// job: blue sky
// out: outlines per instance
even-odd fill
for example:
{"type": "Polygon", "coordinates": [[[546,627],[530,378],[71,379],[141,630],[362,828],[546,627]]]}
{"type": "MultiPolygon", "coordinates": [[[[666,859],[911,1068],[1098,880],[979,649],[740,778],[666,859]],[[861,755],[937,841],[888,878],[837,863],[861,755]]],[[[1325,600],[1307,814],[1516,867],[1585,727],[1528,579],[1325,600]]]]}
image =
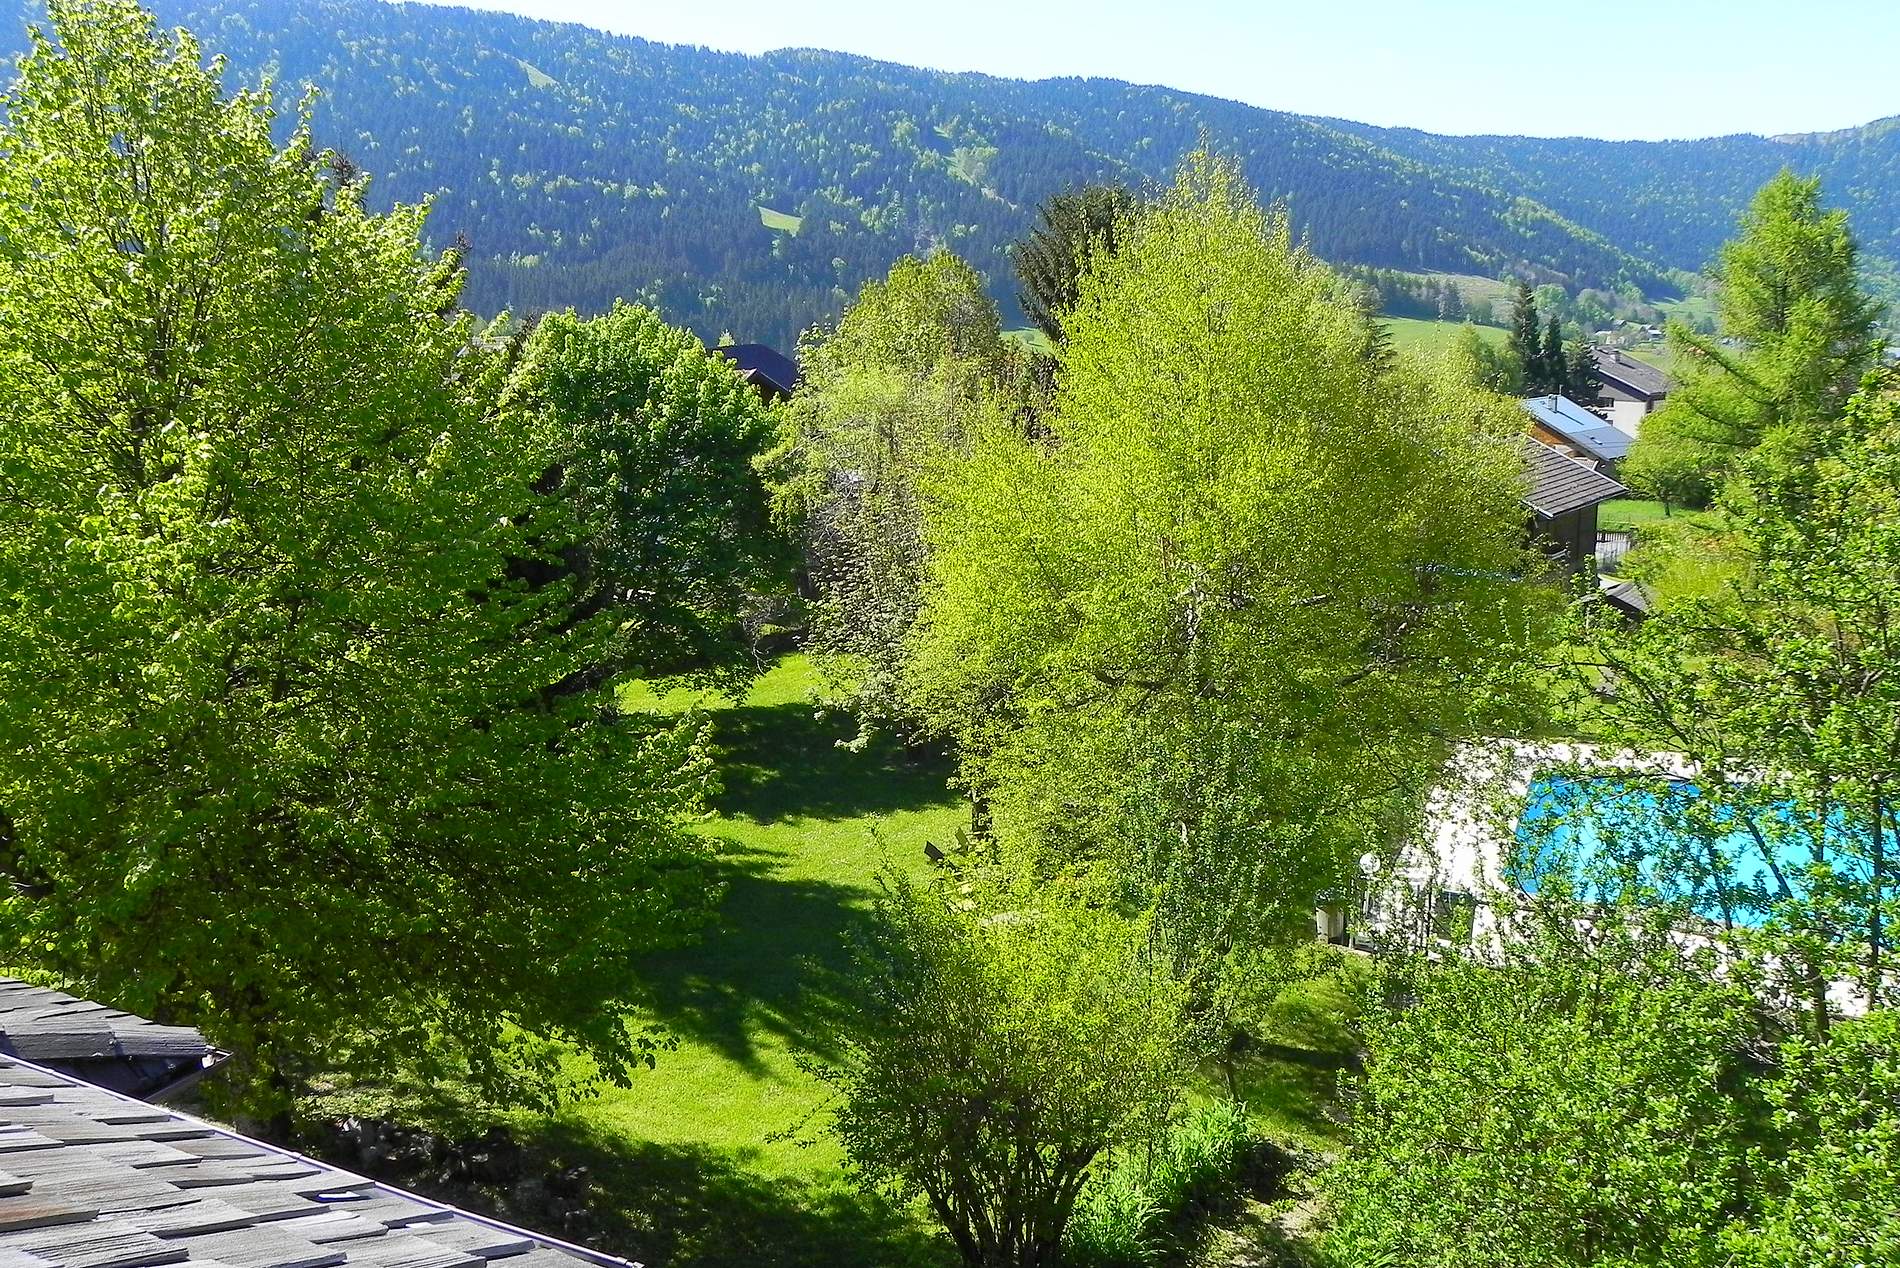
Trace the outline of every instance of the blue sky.
{"type": "Polygon", "coordinates": [[[1650,138],[1830,130],[1900,113],[1900,0],[1281,0],[1096,0],[653,0],[479,0],[474,4],[673,42],[749,52],[792,46],[829,48],[917,65],[1011,76],[1097,75],[1182,88],[1280,109],[1441,131],[1650,138]]]}

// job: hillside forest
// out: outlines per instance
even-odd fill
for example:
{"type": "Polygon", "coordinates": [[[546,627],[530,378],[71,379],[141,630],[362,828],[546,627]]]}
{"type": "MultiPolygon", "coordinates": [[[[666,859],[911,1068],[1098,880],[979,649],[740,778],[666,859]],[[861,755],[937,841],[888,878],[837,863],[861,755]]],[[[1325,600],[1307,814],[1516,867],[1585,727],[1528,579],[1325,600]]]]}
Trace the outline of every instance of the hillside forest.
{"type": "MultiPolygon", "coordinates": [[[[432,199],[431,244],[468,243],[466,303],[477,312],[607,309],[617,297],[645,301],[710,342],[725,334],[790,350],[806,326],[835,319],[856,290],[905,254],[947,248],[969,261],[1012,326],[1018,302],[1006,254],[1048,195],[1088,183],[1164,186],[1183,155],[1203,141],[1235,159],[1264,200],[1286,203],[1295,237],[1333,264],[1470,275],[1657,301],[1691,289],[1755,189],[1783,167],[1822,178],[1829,199],[1854,214],[1870,275],[1884,282],[1900,259],[1900,128],[1888,122],[1840,135],[1641,143],[1438,137],[1295,116],[1169,90],[1100,80],[1013,81],[924,71],[827,52],[791,50],[752,57],[668,45],[502,14],[378,0],[157,0],[159,18],[191,29],[229,58],[227,85],[254,85],[268,75],[286,109],[312,84],[322,96],[315,138],[372,177],[374,207],[432,199]]],[[[8,0],[5,42],[15,41],[39,0],[8,0]]]]}

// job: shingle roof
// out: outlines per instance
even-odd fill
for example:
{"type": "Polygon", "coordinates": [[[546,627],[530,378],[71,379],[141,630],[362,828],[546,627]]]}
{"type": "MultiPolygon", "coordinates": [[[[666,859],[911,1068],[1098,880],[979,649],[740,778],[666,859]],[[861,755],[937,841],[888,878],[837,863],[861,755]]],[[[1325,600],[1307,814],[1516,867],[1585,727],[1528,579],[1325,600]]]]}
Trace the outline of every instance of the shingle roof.
{"type": "Polygon", "coordinates": [[[143,1097],[158,1094],[205,1069],[214,1051],[201,1033],[191,1027],[162,1025],[97,1003],[7,977],[0,977],[0,1053],[39,1062],[92,1084],[143,1097]]]}
{"type": "Polygon", "coordinates": [[[150,1105],[17,1058],[0,1057],[0,1268],[142,1268],[182,1262],[213,1268],[489,1268],[579,1268],[588,1263],[630,1268],[620,1260],[456,1210],[198,1120],[150,1105]]]}
{"type": "Polygon", "coordinates": [[[1672,386],[1669,377],[1657,368],[1614,349],[1598,349],[1592,354],[1599,376],[1606,381],[1611,381],[1631,394],[1656,399],[1666,396],[1672,386]]]}
{"type": "Polygon", "coordinates": [[[1533,437],[1525,437],[1532,485],[1523,502],[1536,514],[1545,518],[1553,518],[1624,495],[1628,491],[1621,484],[1575,459],[1569,457],[1533,437]]]}
{"type": "Polygon", "coordinates": [[[1599,462],[1615,462],[1626,456],[1634,442],[1633,438],[1583,407],[1561,395],[1524,398],[1523,405],[1532,416],[1569,443],[1599,462]]]}
{"type": "Polygon", "coordinates": [[[1603,596],[1609,603],[1628,615],[1639,618],[1647,616],[1651,606],[1651,596],[1638,582],[1602,577],[1599,582],[1603,596]]]}
{"type": "Polygon", "coordinates": [[[782,393],[789,395],[801,381],[801,374],[795,361],[764,344],[739,344],[716,347],[714,351],[732,361],[748,380],[763,381],[782,393]]]}

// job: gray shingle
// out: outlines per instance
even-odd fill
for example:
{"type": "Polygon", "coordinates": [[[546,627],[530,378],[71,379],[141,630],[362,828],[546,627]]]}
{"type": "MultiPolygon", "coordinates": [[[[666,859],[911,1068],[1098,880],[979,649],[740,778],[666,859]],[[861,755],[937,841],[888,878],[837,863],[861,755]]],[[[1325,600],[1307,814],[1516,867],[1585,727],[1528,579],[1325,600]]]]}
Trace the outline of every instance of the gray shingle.
{"type": "Polygon", "coordinates": [[[472,1218],[381,1186],[362,1176],[284,1152],[109,1090],[93,1088],[14,1059],[0,1058],[0,1093],[31,1092],[0,1108],[0,1268],[151,1268],[188,1259],[195,1268],[482,1268],[493,1258],[515,1268],[578,1268],[589,1263],[624,1265],[625,1261],[553,1245],[524,1231],[472,1218]]]}
{"type": "Polygon", "coordinates": [[[1525,438],[1531,487],[1523,502],[1537,515],[1553,518],[1624,495],[1628,492],[1621,484],[1532,437],[1525,438]]]}
{"type": "Polygon", "coordinates": [[[157,1238],[122,1221],[102,1219],[89,1222],[0,1234],[0,1249],[22,1250],[61,1268],[143,1268],[182,1261],[187,1257],[182,1245],[157,1238]]]}
{"type": "Polygon", "coordinates": [[[192,1259],[215,1259],[234,1268],[327,1268],[345,1262],[343,1251],[322,1246],[287,1231],[277,1223],[253,1226],[180,1239],[172,1244],[188,1250],[192,1259]]]}

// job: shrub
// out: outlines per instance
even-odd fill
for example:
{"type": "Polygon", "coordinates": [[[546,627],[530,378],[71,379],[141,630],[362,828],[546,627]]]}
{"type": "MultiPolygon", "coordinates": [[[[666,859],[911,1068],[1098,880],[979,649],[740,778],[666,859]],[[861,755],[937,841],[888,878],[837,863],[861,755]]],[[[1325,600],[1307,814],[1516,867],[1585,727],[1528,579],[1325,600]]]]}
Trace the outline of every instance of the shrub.
{"type": "Polygon", "coordinates": [[[1175,1106],[1185,1068],[1181,986],[1153,957],[1147,923],[1058,901],[1016,906],[1006,895],[919,889],[895,874],[886,878],[876,931],[859,946],[849,1019],[834,1064],[814,1068],[840,1094],[835,1123],[859,1179],[873,1187],[924,1196],[967,1264],[1035,1268],[1055,1264],[1076,1199],[1104,1150],[1148,1136],[1175,1106]]]}
{"type": "Polygon", "coordinates": [[[1173,1125],[1153,1147],[1132,1149],[1113,1160],[1086,1188],[1065,1238],[1065,1262],[1096,1268],[1127,1268],[1164,1262],[1174,1239],[1169,1236],[1190,1214],[1219,1207],[1234,1196],[1262,1143],[1241,1104],[1224,1100],[1192,1112],[1173,1125]]]}

